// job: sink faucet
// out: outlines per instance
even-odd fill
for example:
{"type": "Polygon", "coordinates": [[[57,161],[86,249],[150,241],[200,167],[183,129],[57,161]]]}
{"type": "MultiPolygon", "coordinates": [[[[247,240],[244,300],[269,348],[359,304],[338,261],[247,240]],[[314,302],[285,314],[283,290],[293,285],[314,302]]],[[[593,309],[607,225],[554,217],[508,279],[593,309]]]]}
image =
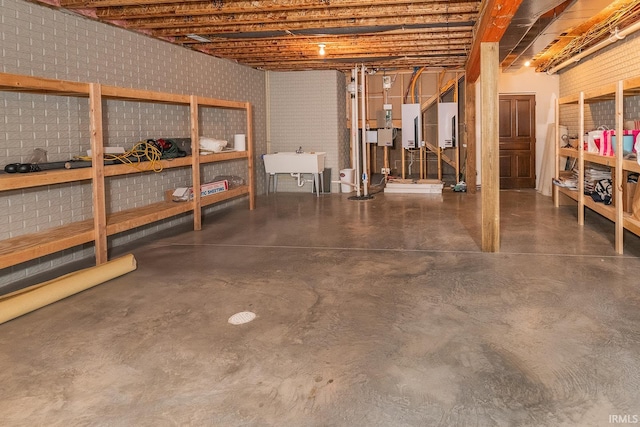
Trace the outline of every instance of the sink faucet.
{"type": "Polygon", "coordinates": [[[299,154],[303,153],[302,147],[300,146],[296,151],[297,154],[299,154]]]}

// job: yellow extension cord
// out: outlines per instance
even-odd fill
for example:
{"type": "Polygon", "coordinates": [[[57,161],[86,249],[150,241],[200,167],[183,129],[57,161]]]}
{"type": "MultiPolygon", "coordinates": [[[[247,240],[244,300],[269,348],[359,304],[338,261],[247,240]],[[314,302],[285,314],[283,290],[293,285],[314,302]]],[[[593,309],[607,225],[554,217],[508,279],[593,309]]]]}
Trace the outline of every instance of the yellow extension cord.
{"type": "MultiPolygon", "coordinates": [[[[161,172],[163,169],[162,163],[160,162],[162,154],[155,146],[145,141],[140,141],[134,145],[132,149],[122,154],[104,154],[104,160],[118,161],[124,164],[128,164],[138,171],[146,171],[151,170],[155,172],[161,172]],[[147,164],[151,167],[142,167],[142,164],[147,164]]],[[[92,161],[92,157],[88,156],[73,156],[74,160],[92,161]]]]}

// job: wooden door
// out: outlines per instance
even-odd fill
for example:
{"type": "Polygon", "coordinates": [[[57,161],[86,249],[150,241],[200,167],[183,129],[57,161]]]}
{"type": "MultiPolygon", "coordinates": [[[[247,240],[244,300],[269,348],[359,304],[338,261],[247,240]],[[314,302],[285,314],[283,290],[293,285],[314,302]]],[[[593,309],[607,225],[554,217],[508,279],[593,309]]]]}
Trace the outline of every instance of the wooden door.
{"type": "Polygon", "coordinates": [[[504,189],[523,188],[535,188],[536,183],[535,170],[535,95],[500,95],[499,104],[499,140],[500,188],[504,189]]]}

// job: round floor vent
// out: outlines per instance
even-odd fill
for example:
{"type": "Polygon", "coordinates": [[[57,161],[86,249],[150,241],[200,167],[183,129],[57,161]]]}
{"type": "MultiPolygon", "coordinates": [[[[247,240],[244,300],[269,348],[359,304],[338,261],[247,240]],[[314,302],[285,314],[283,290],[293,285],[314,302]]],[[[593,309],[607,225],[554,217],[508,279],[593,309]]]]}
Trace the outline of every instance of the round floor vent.
{"type": "Polygon", "coordinates": [[[229,323],[233,325],[239,325],[244,324],[250,322],[256,318],[256,314],[252,312],[240,312],[231,316],[228,320],[229,323]]]}

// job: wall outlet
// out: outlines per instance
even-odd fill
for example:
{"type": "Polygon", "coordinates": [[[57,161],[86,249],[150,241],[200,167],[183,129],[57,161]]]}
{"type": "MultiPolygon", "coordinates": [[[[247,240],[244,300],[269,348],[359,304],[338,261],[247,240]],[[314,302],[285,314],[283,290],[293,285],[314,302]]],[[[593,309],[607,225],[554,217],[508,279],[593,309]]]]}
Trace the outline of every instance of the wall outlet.
{"type": "Polygon", "coordinates": [[[390,168],[381,168],[381,174],[388,175],[390,174],[390,168]]]}

